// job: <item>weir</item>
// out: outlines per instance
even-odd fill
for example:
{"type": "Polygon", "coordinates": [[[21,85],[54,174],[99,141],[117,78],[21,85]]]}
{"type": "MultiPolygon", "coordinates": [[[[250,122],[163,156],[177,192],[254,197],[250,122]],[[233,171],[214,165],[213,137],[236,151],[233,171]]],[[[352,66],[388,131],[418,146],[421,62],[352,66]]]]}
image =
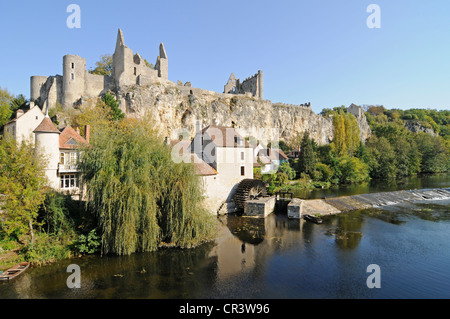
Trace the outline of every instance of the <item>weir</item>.
{"type": "Polygon", "coordinates": [[[309,200],[304,200],[296,198],[291,201],[288,205],[287,213],[289,218],[299,219],[307,215],[314,216],[322,216],[346,212],[354,210],[380,207],[397,204],[404,202],[412,202],[428,200],[441,200],[450,199],[450,188],[439,188],[437,189],[407,190],[364,194],[348,196],[309,200]]]}

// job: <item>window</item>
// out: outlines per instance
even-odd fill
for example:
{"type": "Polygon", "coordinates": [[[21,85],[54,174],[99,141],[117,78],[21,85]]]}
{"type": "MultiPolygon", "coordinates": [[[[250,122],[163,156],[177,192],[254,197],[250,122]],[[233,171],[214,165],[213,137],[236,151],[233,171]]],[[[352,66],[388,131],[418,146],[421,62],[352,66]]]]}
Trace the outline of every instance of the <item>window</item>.
{"type": "Polygon", "coordinates": [[[245,167],[243,166],[241,166],[241,176],[245,176],[245,167]]]}
{"type": "Polygon", "coordinates": [[[74,80],[74,73],[71,73],[71,79],[74,80]]]}
{"type": "Polygon", "coordinates": [[[71,63],[71,66],[73,70],[74,68],[74,63],[71,63]]]}
{"type": "Polygon", "coordinates": [[[61,181],[60,183],[61,189],[68,189],[80,187],[79,186],[78,176],[75,174],[62,174],[60,177],[61,181]]]}
{"type": "Polygon", "coordinates": [[[63,164],[64,166],[65,162],[65,154],[66,153],[62,152],[60,154],[60,164],[63,164]]]}
{"type": "Polygon", "coordinates": [[[134,67],[134,75],[137,75],[137,69],[138,68],[134,67]]]}
{"type": "Polygon", "coordinates": [[[77,160],[77,153],[75,152],[70,152],[70,164],[76,164],[77,160]]]}
{"type": "Polygon", "coordinates": [[[245,153],[243,152],[241,152],[241,160],[245,160],[245,153]]]}

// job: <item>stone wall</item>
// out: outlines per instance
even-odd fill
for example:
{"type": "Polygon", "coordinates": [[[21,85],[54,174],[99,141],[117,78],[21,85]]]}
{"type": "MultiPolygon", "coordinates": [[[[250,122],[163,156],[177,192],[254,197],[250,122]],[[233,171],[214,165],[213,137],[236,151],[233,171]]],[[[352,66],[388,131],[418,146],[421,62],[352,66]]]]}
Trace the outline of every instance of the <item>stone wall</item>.
{"type": "Polygon", "coordinates": [[[263,98],[263,73],[260,69],[257,74],[247,78],[241,83],[239,79],[238,80],[232,72],[229,79],[224,87],[224,93],[229,94],[240,94],[247,95],[251,97],[255,97],[262,100],[263,98]]]}

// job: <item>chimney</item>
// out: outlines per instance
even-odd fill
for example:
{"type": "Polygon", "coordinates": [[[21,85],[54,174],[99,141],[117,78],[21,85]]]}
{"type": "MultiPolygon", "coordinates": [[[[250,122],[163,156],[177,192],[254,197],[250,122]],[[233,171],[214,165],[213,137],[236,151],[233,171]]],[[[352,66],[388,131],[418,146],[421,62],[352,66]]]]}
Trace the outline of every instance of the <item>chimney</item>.
{"type": "Polygon", "coordinates": [[[85,140],[88,142],[86,143],[90,143],[90,125],[86,125],[85,128],[85,140]]]}
{"type": "Polygon", "coordinates": [[[196,134],[199,133],[201,133],[202,129],[202,121],[200,120],[196,120],[196,134]]]}
{"type": "Polygon", "coordinates": [[[16,117],[18,119],[20,117],[24,114],[24,111],[22,109],[18,109],[20,110],[17,110],[16,117]]]}

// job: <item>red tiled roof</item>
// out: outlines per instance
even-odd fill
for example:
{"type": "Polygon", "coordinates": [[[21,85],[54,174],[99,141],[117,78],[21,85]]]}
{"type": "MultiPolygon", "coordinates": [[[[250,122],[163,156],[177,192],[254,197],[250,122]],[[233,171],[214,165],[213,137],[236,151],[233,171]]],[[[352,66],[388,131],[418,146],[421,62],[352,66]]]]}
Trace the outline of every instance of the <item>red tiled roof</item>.
{"type": "Polygon", "coordinates": [[[209,136],[216,146],[223,147],[232,147],[243,146],[247,148],[250,147],[249,143],[233,128],[218,126],[210,125],[206,127],[201,131],[205,137],[205,135],[209,136]],[[245,143],[242,145],[238,145],[235,141],[235,137],[242,139],[245,143]]]}
{"type": "Polygon", "coordinates": [[[76,148],[81,144],[88,144],[86,140],[75,131],[72,127],[68,126],[61,132],[61,134],[59,138],[59,145],[60,149],[72,149],[76,148]]]}
{"type": "Polygon", "coordinates": [[[186,155],[190,156],[190,161],[194,166],[194,168],[196,175],[204,176],[217,175],[218,173],[216,170],[203,160],[196,154],[191,152],[190,147],[192,142],[188,140],[169,140],[169,147],[173,148],[175,146],[179,146],[179,155],[181,156],[186,155]]]}
{"type": "Polygon", "coordinates": [[[45,117],[42,121],[34,131],[35,132],[39,132],[56,133],[60,134],[60,132],[50,119],[49,117],[45,117]]]}
{"type": "Polygon", "coordinates": [[[203,160],[199,158],[197,154],[191,154],[191,159],[194,166],[195,171],[196,175],[205,176],[216,175],[219,173],[207,163],[203,160]]]}

